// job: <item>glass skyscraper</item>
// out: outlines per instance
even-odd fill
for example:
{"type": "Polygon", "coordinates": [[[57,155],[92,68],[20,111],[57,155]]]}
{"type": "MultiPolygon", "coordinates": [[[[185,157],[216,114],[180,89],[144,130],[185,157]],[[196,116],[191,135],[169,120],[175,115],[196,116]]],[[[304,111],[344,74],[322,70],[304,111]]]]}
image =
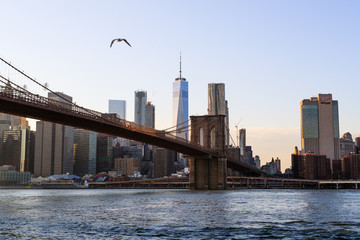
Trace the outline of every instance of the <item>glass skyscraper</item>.
{"type": "Polygon", "coordinates": [[[176,136],[186,139],[188,139],[188,130],[187,132],[189,114],[188,113],[188,83],[185,78],[176,78],[174,83],[173,84],[173,126],[176,126],[176,136]]]}
{"type": "Polygon", "coordinates": [[[121,119],[126,119],[126,101],[124,100],[109,100],[108,109],[108,113],[115,113],[119,115],[121,119]]]}
{"type": "Polygon", "coordinates": [[[301,101],[301,138],[302,152],[305,153],[312,152],[316,155],[325,155],[332,160],[340,158],[339,129],[338,101],[332,99],[332,94],[318,94],[318,97],[314,97],[301,101]]]}

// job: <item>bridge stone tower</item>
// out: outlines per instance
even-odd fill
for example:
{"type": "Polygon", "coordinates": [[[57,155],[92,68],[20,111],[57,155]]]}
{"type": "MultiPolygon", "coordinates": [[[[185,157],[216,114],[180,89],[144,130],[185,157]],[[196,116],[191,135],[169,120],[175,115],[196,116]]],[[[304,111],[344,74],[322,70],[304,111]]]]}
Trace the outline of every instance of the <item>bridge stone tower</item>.
{"type": "Polygon", "coordinates": [[[190,179],[189,177],[190,185],[190,189],[200,189],[209,190],[226,189],[226,180],[227,164],[225,144],[225,115],[206,115],[202,116],[191,116],[191,142],[199,144],[211,150],[215,153],[213,155],[201,156],[189,156],[190,179]]]}

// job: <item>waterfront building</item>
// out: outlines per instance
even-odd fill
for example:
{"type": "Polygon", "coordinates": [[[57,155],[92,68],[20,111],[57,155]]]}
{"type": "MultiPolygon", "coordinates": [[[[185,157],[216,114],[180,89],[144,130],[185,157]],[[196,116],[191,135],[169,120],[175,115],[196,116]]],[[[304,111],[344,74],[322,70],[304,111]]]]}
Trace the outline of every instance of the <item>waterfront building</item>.
{"type": "Polygon", "coordinates": [[[147,102],[145,106],[145,124],[146,126],[151,128],[155,128],[155,107],[151,102],[147,102]]]}
{"type": "Polygon", "coordinates": [[[356,149],[355,143],[352,138],[352,135],[348,132],[347,132],[343,134],[342,138],[340,138],[340,156],[343,157],[343,156],[351,153],[355,153],[356,149]]]}
{"type": "Polygon", "coordinates": [[[76,129],[74,133],[74,174],[79,176],[83,176],[87,174],[91,174],[96,175],[96,160],[97,138],[97,134],[98,133],[82,129],[76,129]]]}
{"type": "Polygon", "coordinates": [[[10,165],[14,166],[17,171],[21,172],[25,172],[33,170],[34,158],[30,154],[30,149],[32,145],[30,143],[30,139],[31,133],[29,127],[25,126],[13,126],[12,129],[4,131],[2,141],[3,149],[2,156],[4,165],[10,165]]]}
{"type": "Polygon", "coordinates": [[[128,175],[132,175],[136,172],[140,172],[140,168],[141,160],[140,158],[127,157],[125,158],[118,158],[114,159],[114,168],[115,170],[123,172],[123,174],[128,175]]]}
{"type": "Polygon", "coordinates": [[[135,123],[142,125],[145,125],[145,106],[147,102],[147,93],[146,91],[138,90],[139,91],[135,91],[135,114],[134,119],[135,123]]]}
{"type": "Polygon", "coordinates": [[[0,166],[0,186],[4,186],[29,185],[31,178],[31,173],[29,172],[22,172],[16,171],[16,167],[15,166],[7,165],[2,165],[4,166],[0,166]]]}
{"type": "Polygon", "coordinates": [[[331,171],[330,160],[326,155],[316,155],[312,153],[301,154],[296,153],[292,154],[292,170],[294,178],[307,179],[317,180],[326,179],[330,179],[331,175],[331,171]]]}
{"type": "Polygon", "coordinates": [[[96,172],[98,173],[103,172],[107,172],[113,170],[114,166],[113,157],[113,137],[109,135],[105,134],[98,133],[97,138],[96,160],[96,172]]]}
{"type": "Polygon", "coordinates": [[[331,94],[318,94],[318,97],[313,97],[309,99],[305,99],[301,101],[301,136],[302,152],[307,153],[311,152],[315,155],[326,155],[331,161],[334,159],[340,159],[339,129],[338,102],[337,100],[333,100],[331,94]]]}
{"type": "Polygon", "coordinates": [[[114,113],[118,114],[120,118],[125,119],[126,119],[126,101],[124,100],[109,100],[108,105],[108,113],[114,113]]]}
{"type": "Polygon", "coordinates": [[[352,153],[353,154],[348,154],[342,157],[341,162],[342,166],[342,170],[343,178],[346,179],[360,179],[360,154],[356,154],[352,153]]]}

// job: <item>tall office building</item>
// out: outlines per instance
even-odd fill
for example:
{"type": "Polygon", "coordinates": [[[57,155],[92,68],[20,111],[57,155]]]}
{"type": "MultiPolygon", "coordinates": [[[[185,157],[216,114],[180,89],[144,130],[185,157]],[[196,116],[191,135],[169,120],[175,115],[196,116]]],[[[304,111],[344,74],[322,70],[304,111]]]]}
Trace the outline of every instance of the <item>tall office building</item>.
{"type": "Polygon", "coordinates": [[[339,130],[338,101],[336,100],[332,100],[332,94],[318,94],[318,97],[313,97],[309,99],[305,99],[301,101],[301,137],[302,151],[305,153],[312,152],[316,155],[326,155],[331,161],[335,159],[340,159],[339,130]]]}
{"type": "Polygon", "coordinates": [[[20,172],[31,171],[31,166],[33,163],[33,157],[30,156],[30,132],[29,127],[25,126],[18,126],[13,128],[10,130],[5,130],[3,133],[2,143],[3,147],[3,154],[2,152],[3,160],[3,165],[11,165],[15,166],[16,170],[20,172]]]}
{"type": "Polygon", "coordinates": [[[175,168],[174,164],[176,157],[177,153],[163,148],[155,147],[154,152],[154,176],[158,178],[164,177],[165,176],[169,176],[173,173],[175,172],[175,168]]]}
{"type": "Polygon", "coordinates": [[[239,130],[239,137],[240,135],[239,139],[240,153],[240,155],[244,156],[245,155],[246,139],[246,129],[243,128],[239,130]]]}
{"type": "Polygon", "coordinates": [[[208,114],[211,115],[224,115],[225,117],[225,125],[226,129],[225,134],[226,145],[229,145],[229,128],[228,123],[229,125],[228,107],[227,102],[225,99],[225,84],[223,83],[209,83],[208,86],[208,114]]]}
{"type": "Polygon", "coordinates": [[[188,109],[188,83],[185,78],[181,77],[182,72],[181,67],[181,55],[180,58],[180,75],[178,79],[177,77],[173,83],[173,126],[176,126],[176,136],[186,139],[189,139],[188,132],[188,120],[189,116],[188,109]]]}
{"type": "MultiPolygon", "coordinates": [[[[5,130],[9,130],[11,125],[11,121],[9,120],[0,120],[0,138],[2,142],[3,138],[3,133],[5,130]]],[[[4,165],[2,160],[3,158],[2,159],[3,151],[3,145],[1,142],[0,147],[0,166],[4,165]]]]}
{"type": "Polygon", "coordinates": [[[126,119],[126,101],[124,100],[109,100],[108,105],[108,113],[115,113],[119,115],[121,119],[126,119]]]}
{"type": "Polygon", "coordinates": [[[35,147],[34,170],[35,177],[42,176],[44,177],[55,174],[60,174],[73,173],[73,153],[74,133],[74,129],[75,128],[59,124],[42,121],[37,121],[36,124],[35,147]]]}
{"type": "Polygon", "coordinates": [[[107,172],[113,170],[114,166],[113,157],[113,137],[109,135],[105,134],[98,133],[97,137],[97,141],[96,162],[96,169],[97,173],[103,172],[107,172]]]}
{"type": "Polygon", "coordinates": [[[91,174],[96,175],[96,161],[97,139],[97,134],[98,133],[82,129],[76,129],[74,135],[74,174],[79,176],[83,176],[87,174],[91,174]]]}
{"type": "Polygon", "coordinates": [[[225,91],[225,84],[223,83],[209,83],[208,86],[208,111],[209,115],[226,115],[225,91]]]}
{"type": "MultiPolygon", "coordinates": [[[[55,174],[60,174],[73,173],[73,158],[74,136],[74,128],[72,127],[59,124],[42,121],[38,121],[36,124],[35,147],[34,170],[35,177],[42,176],[44,177],[55,174]]],[[[48,93],[48,98],[57,101],[66,103],[72,103],[72,97],[60,92],[55,93],[48,93]]],[[[70,104],[67,106],[71,108],[70,104]]]]}
{"type": "Polygon", "coordinates": [[[147,92],[138,90],[139,91],[135,91],[135,114],[134,119],[135,123],[143,125],[145,125],[145,106],[147,102],[147,92]]]}
{"type": "Polygon", "coordinates": [[[145,106],[145,125],[152,128],[155,128],[155,107],[151,102],[147,102],[145,106]]]}

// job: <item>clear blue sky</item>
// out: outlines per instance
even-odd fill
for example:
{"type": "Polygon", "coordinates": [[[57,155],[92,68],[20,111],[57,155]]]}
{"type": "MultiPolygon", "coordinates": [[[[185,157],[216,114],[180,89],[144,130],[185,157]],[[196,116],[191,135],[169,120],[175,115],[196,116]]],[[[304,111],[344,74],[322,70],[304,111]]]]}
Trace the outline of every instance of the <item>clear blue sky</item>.
{"type": "Polygon", "coordinates": [[[171,126],[172,96],[172,83],[179,73],[179,51],[183,54],[183,75],[189,82],[189,115],[207,114],[207,83],[224,82],[230,109],[230,126],[234,140],[236,139],[235,124],[247,129],[247,144],[253,146],[254,154],[259,155],[263,165],[273,157],[279,157],[283,162],[283,168],[290,166],[290,155],[295,145],[300,146],[300,100],[322,93],[331,93],[339,102],[340,126],[341,134],[348,131],[355,137],[360,133],[358,120],[360,116],[358,109],[360,81],[360,1],[255,1],[185,1],[60,1],[2,0],[0,4],[0,55],[41,82],[48,82],[51,89],[69,94],[80,105],[103,112],[107,111],[108,99],[123,99],[127,101],[127,115],[129,120],[133,120],[134,91],[140,89],[146,90],[156,108],[156,128],[162,129],[171,126]],[[123,43],[116,43],[111,49],[109,45],[111,40],[118,37],[127,39],[133,47],[129,47],[123,43]]]}

